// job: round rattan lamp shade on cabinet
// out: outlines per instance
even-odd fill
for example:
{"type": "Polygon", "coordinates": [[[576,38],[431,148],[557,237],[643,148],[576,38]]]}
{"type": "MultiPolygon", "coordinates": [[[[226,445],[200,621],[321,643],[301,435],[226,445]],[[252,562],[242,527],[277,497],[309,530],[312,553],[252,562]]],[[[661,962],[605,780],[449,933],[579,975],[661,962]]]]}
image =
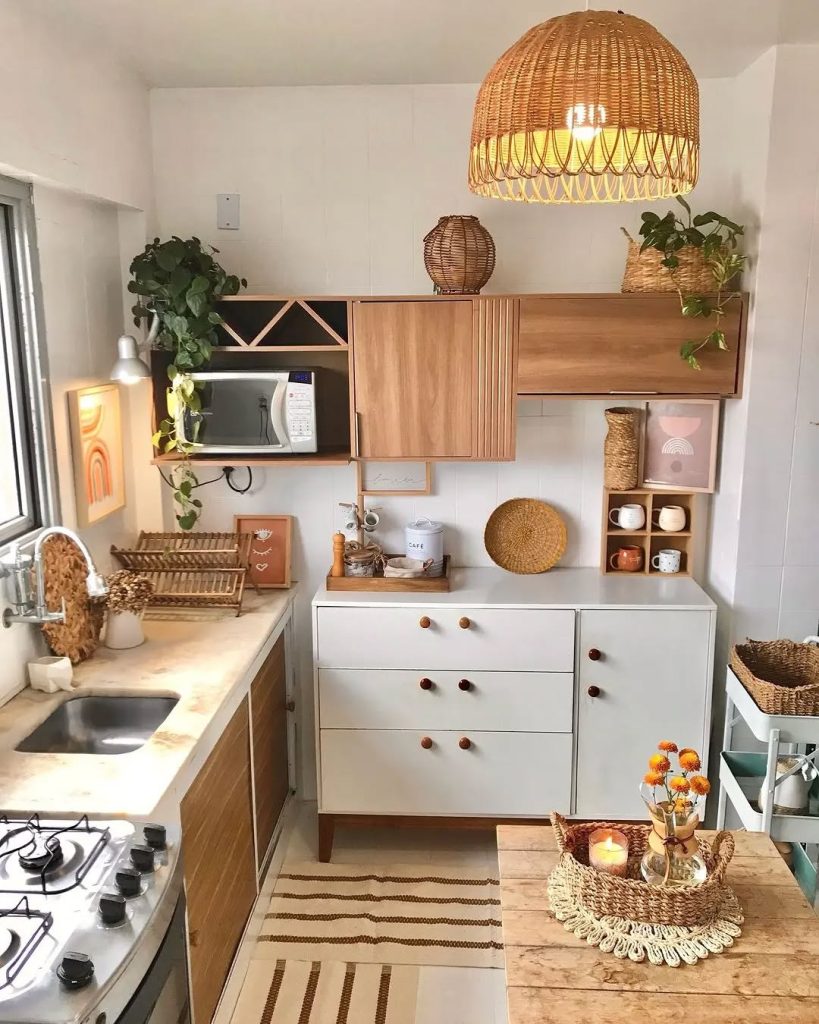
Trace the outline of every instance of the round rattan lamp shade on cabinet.
{"type": "Polygon", "coordinates": [[[495,264],[495,246],[491,235],[476,216],[460,215],[450,215],[439,218],[438,223],[424,238],[424,261],[427,272],[434,283],[436,292],[443,294],[478,294],[492,275],[495,264]]]}
{"type": "Polygon", "coordinates": [[[469,188],[480,195],[521,201],[566,202],[647,201],[687,193],[697,184],[699,155],[699,95],[696,79],[682,54],[651,25],[635,16],[610,11],[582,11],[555,18],[535,26],[499,58],[480,86],[474,112],[469,163],[469,188]]]}

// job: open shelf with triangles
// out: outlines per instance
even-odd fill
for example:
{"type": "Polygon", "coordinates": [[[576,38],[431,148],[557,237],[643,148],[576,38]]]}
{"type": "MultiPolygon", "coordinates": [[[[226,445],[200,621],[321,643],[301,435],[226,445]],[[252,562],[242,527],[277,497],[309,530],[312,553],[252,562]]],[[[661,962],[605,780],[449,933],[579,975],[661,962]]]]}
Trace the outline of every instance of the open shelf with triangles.
{"type": "Polygon", "coordinates": [[[347,351],[349,336],[348,300],[322,297],[286,297],[238,295],[223,300],[218,307],[224,323],[217,327],[220,348],[229,348],[234,352],[301,351],[347,351]]]}

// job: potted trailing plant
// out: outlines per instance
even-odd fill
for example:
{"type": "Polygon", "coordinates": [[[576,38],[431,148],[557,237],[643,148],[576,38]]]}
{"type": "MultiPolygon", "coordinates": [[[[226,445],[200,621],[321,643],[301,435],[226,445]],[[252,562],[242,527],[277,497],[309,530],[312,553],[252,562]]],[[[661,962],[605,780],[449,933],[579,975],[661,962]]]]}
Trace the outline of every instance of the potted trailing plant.
{"type": "MultiPolygon", "coordinates": [[[[168,416],[161,421],[153,439],[154,446],[168,452],[177,451],[187,456],[191,450],[177,438],[175,424],[180,405],[195,413],[201,410],[200,396],[189,373],[208,364],[216,338],[216,327],[223,321],[215,305],[224,296],[236,294],[248,282],[226,272],[214,258],[219,252],[194,237],[187,240],[174,236],[163,243],[157,236],[131,263],[128,290],[139,298],[132,310],[136,327],[148,318],[154,320],[155,344],[160,349],[171,353],[172,359],[167,371],[169,382],[166,396],[168,416]]],[[[186,461],[173,470],[170,480],[177,509],[176,517],[181,530],[191,530],[200,516],[202,503],[191,494],[200,483],[186,461]]]]}
{"type": "Polygon", "coordinates": [[[711,329],[698,338],[685,341],[680,347],[680,356],[694,370],[702,369],[696,355],[708,347],[724,351],[728,348],[722,324],[728,305],[740,298],[740,292],[730,289],[729,285],[739,276],[749,257],[738,252],[739,238],[745,233],[742,226],[713,211],[694,215],[685,199],[678,196],[677,200],[686,213],[684,218],[671,211],[662,217],[652,212],[642,213],[640,254],[651,248],[661,254],[660,264],[667,272],[679,296],[682,315],[693,320],[707,320],[711,329]],[[685,281],[680,277],[681,257],[692,250],[698,250],[713,282],[712,295],[693,293],[685,287],[685,281]]]}
{"type": "Polygon", "coordinates": [[[153,595],[154,589],[152,583],[145,577],[128,569],[121,569],[108,576],[106,581],[108,590],[105,602],[107,610],[106,647],[113,649],[127,649],[138,646],[144,642],[144,635],[142,627],[142,616],[153,595]]]}

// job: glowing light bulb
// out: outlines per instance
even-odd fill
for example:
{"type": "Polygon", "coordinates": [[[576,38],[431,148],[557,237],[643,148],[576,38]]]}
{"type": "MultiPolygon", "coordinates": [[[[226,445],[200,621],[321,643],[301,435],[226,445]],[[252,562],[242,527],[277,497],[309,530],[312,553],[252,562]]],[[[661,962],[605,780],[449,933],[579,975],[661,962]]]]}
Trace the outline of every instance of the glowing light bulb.
{"type": "Polygon", "coordinates": [[[606,122],[606,111],[604,106],[600,105],[578,103],[568,108],[566,116],[566,125],[571,131],[573,137],[579,141],[590,142],[601,132],[606,122]]]}

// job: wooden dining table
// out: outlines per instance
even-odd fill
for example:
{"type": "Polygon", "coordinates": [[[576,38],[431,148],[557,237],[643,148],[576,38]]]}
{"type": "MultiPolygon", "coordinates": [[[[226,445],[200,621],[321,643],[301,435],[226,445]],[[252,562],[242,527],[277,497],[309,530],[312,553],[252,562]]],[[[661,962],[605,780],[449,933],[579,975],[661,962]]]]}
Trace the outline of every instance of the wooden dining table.
{"type": "MultiPolygon", "coordinates": [[[[655,1024],[662,1021],[684,1024],[819,1024],[819,920],[771,840],[765,834],[736,832],[736,851],[726,877],[742,905],[745,919],[741,936],[730,949],[694,964],[674,968],[615,958],[571,934],[551,913],[546,888],[547,877],[559,859],[552,827],[512,825],[497,828],[509,1024],[655,1024]]],[[[709,840],[715,833],[701,832],[709,840]]]]}

